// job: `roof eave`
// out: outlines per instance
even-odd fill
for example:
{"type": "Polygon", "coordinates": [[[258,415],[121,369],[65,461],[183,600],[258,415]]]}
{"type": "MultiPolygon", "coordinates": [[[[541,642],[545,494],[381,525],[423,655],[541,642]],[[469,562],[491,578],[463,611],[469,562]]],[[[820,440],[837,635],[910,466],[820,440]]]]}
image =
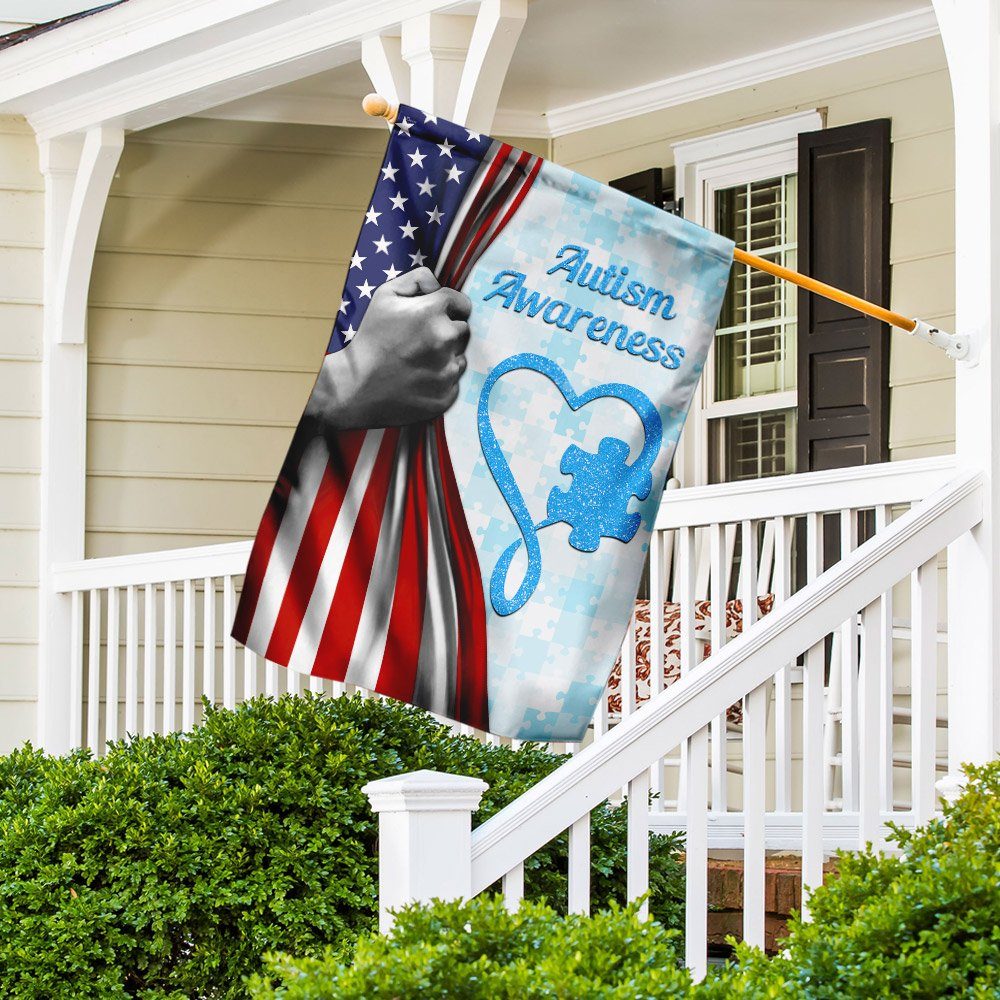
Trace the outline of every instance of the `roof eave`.
{"type": "Polygon", "coordinates": [[[406,18],[458,6],[454,0],[305,0],[132,0],[0,52],[0,112],[24,114],[42,139],[56,138],[108,123],[136,130],[188,115],[289,82],[357,58],[360,38],[396,27],[406,18]]]}

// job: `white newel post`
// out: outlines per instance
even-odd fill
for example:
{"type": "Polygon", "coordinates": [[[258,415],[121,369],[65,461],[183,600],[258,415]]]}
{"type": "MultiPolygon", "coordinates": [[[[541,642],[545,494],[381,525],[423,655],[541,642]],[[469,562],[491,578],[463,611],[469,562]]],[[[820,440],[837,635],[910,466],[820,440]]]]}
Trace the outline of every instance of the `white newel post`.
{"type": "Polygon", "coordinates": [[[951,545],[948,553],[949,773],[938,785],[945,796],[955,794],[961,782],[961,764],[988,762],[1000,748],[1000,682],[1000,617],[997,613],[1000,585],[1000,481],[993,466],[1000,460],[1000,396],[996,382],[1000,374],[1000,94],[1000,4],[995,0],[934,0],[948,59],[955,108],[956,204],[956,331],[971,337],[971,358],[956,365],[956,453],[960,466],[984,470],[985,479],[983,524],[951,545]],[[993,368],[993,356],[998,358],[997,376],[993,368]]]}
{"type": "Polygon", "coordinates": [[[379,928],[382,933],[390,932],[395,921],[390,911],[410,902],[427,902],[436,898],[448,900],[467,899],[471,894],[471,843],[472,815],[489,785],[480,779],[422,770],[369,782],[363,789],[379,819],[379,928]]]}

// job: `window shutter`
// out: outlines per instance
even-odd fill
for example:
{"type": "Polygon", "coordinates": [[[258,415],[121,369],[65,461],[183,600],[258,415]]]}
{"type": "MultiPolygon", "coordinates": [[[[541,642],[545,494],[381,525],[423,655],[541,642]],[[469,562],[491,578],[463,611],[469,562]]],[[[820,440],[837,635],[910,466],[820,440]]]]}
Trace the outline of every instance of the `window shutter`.
{"type": "MultiPolygon", "coordinates": [[[[890,120],[881,119],[799,135],[799,263],[803,272],[881,305],[889,305],[889,250],[890,120]]],[[[888,327],[838,304],[800,290],[798,304],[798,467],[800,471],[838,468],[888,461],[888,327]]]]}
{"type": "Polygon", "coordinates": [[[658,168],[650,168],[623,177],[611,180],[609,186],[658,207],[663,207],[663,187],[662,170],[658,168]]]}

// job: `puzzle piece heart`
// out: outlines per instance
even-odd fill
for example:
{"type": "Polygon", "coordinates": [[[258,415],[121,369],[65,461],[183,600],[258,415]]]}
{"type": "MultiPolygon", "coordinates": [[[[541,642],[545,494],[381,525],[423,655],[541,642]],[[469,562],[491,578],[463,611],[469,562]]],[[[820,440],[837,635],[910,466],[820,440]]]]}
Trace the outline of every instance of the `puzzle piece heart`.
{"type": "Polygon", "coordinates": [[[490,602],[498,615],[507,616],[521,609],[534,592],[541,576],[541,551],[536,532],[560,520],[572,526],[569,544],[580,552],[596,552],[603,537],[628,543],[634,537],[642,518],[626,509],[632,498],[644,499],[652,488],[651,470],[662,443],[662,420],[650,399],[635,387],[622,383],[604,383],[579,394],[573,389],[565,372],[554,360],[532,353],[522,353],[511,356],[493,368],[483,385],[478,404],[478,427],[484,458],[522,536],[501,552],[490,578],[490,602]],[[489,406],[492,389],[503,376],[515,370],[529,370],[544,375],[555,385],[573,412],[600,398],[614,398],[623,401],[638,414],[644,429],[644,444],[636,461],[628,465],[629,444],[616,438],[603,439],[595,456],[572,444],[563,455],[560,468],[575,479],[570,490],[552,489],[548,499],[546,520],[535,524],[494,430],[489,406]],[[512,560],[523,542],[528,557],[525,575],[512,598],[506,597],[506,580],[512,560]]]}

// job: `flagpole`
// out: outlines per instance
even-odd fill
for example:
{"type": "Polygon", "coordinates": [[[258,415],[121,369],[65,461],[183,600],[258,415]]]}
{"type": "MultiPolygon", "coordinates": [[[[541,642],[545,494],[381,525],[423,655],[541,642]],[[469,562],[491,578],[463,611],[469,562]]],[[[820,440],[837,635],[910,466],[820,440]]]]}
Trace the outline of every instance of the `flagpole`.
{"type": "MultiPolygon", "coordinates": [[[[943,350],[954,360],[965,358],[970,350],[967,338],[945,332],[920,319],[912,319],[816,279],[735,247],[733,260],[791,283],[808,291],[844,305],[858,312],[898,328],[943,350]]],[[[396,119],[398,107],[381,95],[372,93],[363,98],[362,107],[366,115],[384,119],[391,125],[396,119]]]]}
{"type": "Polygon", "coordinates": [[[856,311],[903,330],[912,335],[925,340],[946,351],[950,357],[957,359],[966,356],[969,347],[964,339],[944,332],[919,319],[912,319],[823,282],[736,247],[734,251],[734,260],[741,263],[789,282],[828,299],[838,302],[856,311]]]}

